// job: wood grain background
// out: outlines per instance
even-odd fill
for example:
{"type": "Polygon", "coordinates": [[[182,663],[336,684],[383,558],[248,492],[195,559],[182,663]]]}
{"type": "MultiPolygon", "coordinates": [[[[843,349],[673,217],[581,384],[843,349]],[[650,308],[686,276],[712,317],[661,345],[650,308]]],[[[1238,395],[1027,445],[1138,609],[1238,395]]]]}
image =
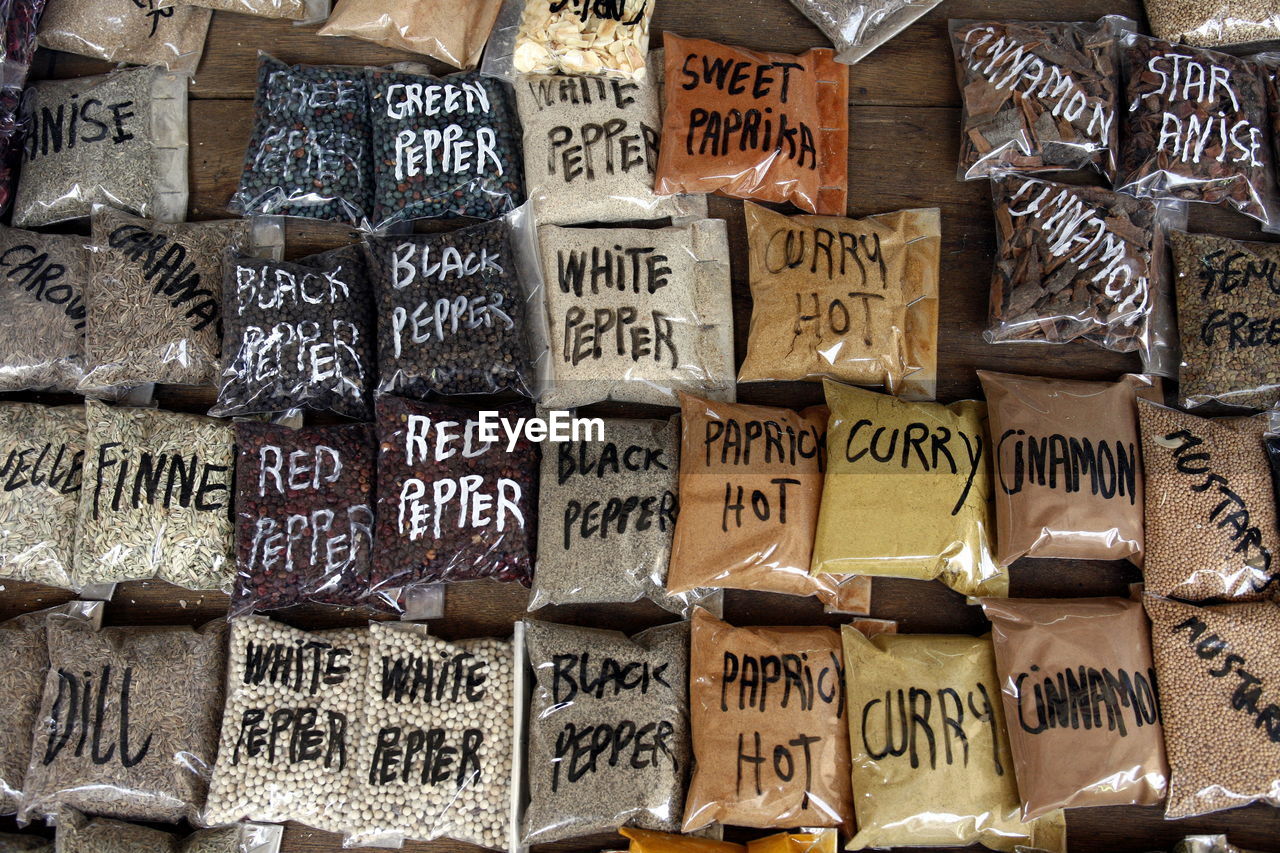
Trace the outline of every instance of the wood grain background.
{"type": "MultiPolygon", "coordinates": [[[[987,184],[955,180],[959,132],[959,103],[946,27],[947,18],[1090,20],[1114,12],[1144,21],[1137,0],[1067,0],[1052,5],[1034,0],[949,0],[850,71],[849,209],[854,216],[905,207],[938,206],[944,216],[939,354],[939,399],[949,401],[979,394],[976,367],[1072,378],[1104,378],[1140,368],[1137,359],[1086,346],[987,345],[982,341],[993,252],[993,228],[987,184]]],[[[250,127],[258,51],[265,50],[284,62],[378,64],[423,58],[359,41],[318,37],[315,28],[215,12],[204,56],[190,90],[190,219],[220,218],[237,184],[250,127]]],[[[1190,820],[1164,822],[1159,808],[1105,808],[1069,812],[1069,840],[1072,851],[1143,851],[1168,848],[1186,833],[1227,832],[1239,846],[1280,852],[1280,810],[1257,806],[1190,820]]],[[[654,21],[655,45],[665,30],[761,49],[798,51],[827,42],[787,0],[658,0],[654,21]]],[[[979,610],[939,584],[876,578],[872,615],[899,620],[902,631],[980,633],[987,628],[979,610]]],[[[1012,595],[1057,597],[1123,594],[1141,576],[1129,564],[1025,559],[1012,568],[1012,595]]],[[[226,596],[182,590],[159,582],[122,584],[106,613],[107,624],[195,624],[225,615],[226,596]]],[[[512,622],[524,614],[528,593],[510,585],[471,583],[449,588],[444,618],[432,624],[433,631],[447,638],[510,634],[512,622]]],[[[725,603],[726,619],[741,624],[839,623],[811,601],[767,594],[729,591],[725,603]]],[[[743,356],[750,310],[741,203],[713,197],[710,214],[729,221],[738,360],[743,356]]],[[[644,603],[620,607],[584,606],[543,609],[538,618],[634,630],[671,618],[644,603]]],[[[289,222],[288,255],[294,257],[357,239],[349,229],[317,223],[289,222]]],[[[798,406],[820,400],[819,387],[800,383],[764,383],[739,386],[740,401],[798,406]]],[[[9,582],[0,597],[0,618],[59,603],[71,595],[52,588],[9,582]]],[[[1191,229],[1265,240],[1246,218],[1200,205],[1191,210],[1191,229]]],[[[109,70],[104,62],[41,50],[33,72],[35,77],[75,77],[109,70]]],[[[368,614],[302,607],[279,615],[299,627],[335,627],[362,623],[368,614]]],[[[159,387],[156,398],[164,408],[201,412],[212,402],[212,389],[159,387]]],[[[284,853],[338,850],[339,838],[292,825],[286,831],[284,853]]],[[[623,845],[618,836],[599,836],[539,847],[537,851],[591,851],[623,845]]],[[[445,853],[474,849],[468,845],[442,841],[406,844],[406,850],[445,853]]],[[[48,401],[68,398],[36,394],[10,397],[48,401]]],[[[620,414],[630,409],[596,407],[597,413],[620,414]]]]}

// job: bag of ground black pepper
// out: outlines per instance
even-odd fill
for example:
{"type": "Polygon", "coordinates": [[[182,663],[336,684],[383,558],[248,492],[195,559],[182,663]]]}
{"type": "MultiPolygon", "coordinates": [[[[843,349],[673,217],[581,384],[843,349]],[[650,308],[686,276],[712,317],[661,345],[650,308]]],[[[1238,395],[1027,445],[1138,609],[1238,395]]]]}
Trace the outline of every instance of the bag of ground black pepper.
{"type": "Polygon", "coordinates": [[[658,194],[715,192],[726,196],[772,202],[790,201],[807,213],[844,216],[847,196],[848,69],[834,61],[833,51],[819,47],[798,55],[750,51],[702,39],[687,39],[666,31],[663,130],[655,187],[658,194]]]}
{"type": "Polygon", "coordinates": [[[539,402],[550,408],[568,408],[606,400],[674,406],[678,389],[729,401],[734,395],[732,307],[727,232],[723,220],[703,219],[686,225],[663,228],[569,228],[547,225],[538,228],[549,341],[550,380],[539,402]]]}
{"type": "Polygon", "coordinates": [[[172,71],[194,74],[201,58],[212,14],[210,10],[187,5],[162,10],[154,0],[57,0],[48,6],[39,25],[39,41],[44,47],[102,59],[111,62],[161,66],[172,71]]]}
{"type": "Polygon", "coordinates": [[[852,751],[854,801],[858,830],[846,849],[905,846],[961,846],[978,843],[992,850],[1012,852],[1017,844],[1026,844],[1058,853],[1065,851],[1065,826],[1061,810],[1023,823],[990,638],[985,636],[880,634],[869,639],[847,625],[842,630],[848,699],[849,735],[852,751]]]}
{"type": "Polygon", "coordinates": [[[612,830],[621,825],[678,832],[691,760],[687,705],[688,687],[689,623],[684,621],[652,628],[629,638],[619,632],[525,620],[526,643],[535,678],[529,714],[527,773],[530,799],[524,815],[522,844],[535,844],[612,830]]]}
{"type": "Polygon", "coordinates": [[[155,8],[159,10],[189,6],[200,7],[215,10],[270,18],[291,20],[301,24],[311,24],[323,22],[330,12],[331,0],[153,0],[155,8]]]}
{"type": "Polygon", "coordinates": [[[984,614],[993,622],[992,635],[1005,715],[1024,819],[1038,818],[1056,809],[1116,805],[1156,805],[1164,799],[1168,778],[1149,627],[1141,602],[1117,598],[1078,599],[983,599],[984,614]]]}
{"type": "Polygon", "coordinates": [[[1280,733],[1277,723],[1277,686],[1280,682],[1280,661],[1274,640],[1280,630],[1280,606],[1273,602],[1200,607],[1147,594],[1144,601],[1152,623],[1152,644],[1159,683],[1166,747],[1172,773],[1165,817],[1172,820],[1261,802],[1280,807],[1280,762],[1275,745],[1280,733]]]}
{"type": "MultiPolygon", "coordinates": [[[[392,603],[403,602],[409,588],[435,583],[490,578],[530,585],[533,567],[536,496],[537,448],[523,435],[512,444],[491,418],[483,420],[473,411],[385,396],[376,401],[379,454],[377,465],[378,501],[371,590],[392,603]]],[[[497,416],[512,421],[532,414],[525,406],[505,406],[497,416]]]]}
{"type": "Polygon", "coordinates": [[[507,850],[512,842],[511,801],[513,778],[515,665],[511,640],[472,639],[449,642],[427,635],[425,625],[372,623],[370,653],[361,711],[367,722],[355,751],[356,771],[350,798],[352,822],[344,847],[396,844],[409,839],[421,841],[448,838],[492,849],[507,850]]]}
{"type": "Polygon", "coordinates": [[[274,214],[338,221],[359,226],[367,220],[373,202],[372,149],[369,88],[364,69],[358,67],[287,65],[264,53],[259,56],[254,127],[246,152],[240,185],[227,207],[238,214],[274,214]]]}
{"type": "Polygon", "coordinates": [[[508,0],[499,16],[485,54],[484,73],[510,79],[522,74],[597,75],[621,79],[640,80],[645,78],[650,25],[656,0],[609,0],[602,2],[587,0],[508,0]]]}
{"type": "Polygon", "coordinates": [[[76,589],[72,576],[87,427],[83,406],[46,407],[29,403],[7,402],[0,404],[0,577],[76,589]]]}
{"type": "Polygon", "coordinates": [[[1180,42],[1198,47],[1219,47],[1269,41],[1280,39],[1280,12],[1272,4],[1258,0],[1143,0],[1153,35],[1171,42],[1180,42]]]}
{"type": "Polygon", "coordinates": [[[1261,69],[1253,62],[1212,51],[1183,47],[1129,32],[1122,37],[1122,65],[1125,81],[1124,101],[1125,124],[1116,190],[1143,197],[1172,198],[1229,206],[1268,225],[1275,225],[1275,193],[1271,151],[1267,143],[1267,99],[1261,69]]]}
{"type": "Polygon", "coordinates": [[[744,205],[749,243],[752,316],[747,353],[738,375],[739,381],[836,379],[853,384],[882,386],[891,393],[913,399],[933,399],[936,386],[940,214],[938,208],[906,210],[858,219],[809,216],[787,217],[751,203],[744,205]]]}
{"type": "Polygon", "coordinates": [[[1257,432],[1243,431],[1139,399],[1138,404],[1145,482],[1145,528],[1146,552],[1143,569],[1147,592],[1193,600],[1220,598],[1247,600],[1276,596],[1280,570],[1273,560],[1280,543],[1276,508],[1263,440],[1257,432]]]}
{"type": "Polygon", "coordinates": [[[232,620],[227,675],[227,693],[217,757],[202,820],[211,826],[243,819],[271,822],[296,821],[328,832],[346,829],[345,811],[357,771],[353,756],[363,720],[369,639],[366,628],[307,633],[258,616],[232,620]]]}
{"type": "Polygon", "coordinates": [[[1189,234],[1177,231],[1170,233],[1182,361],[1178,372],[1179,388],[1184,406],[1194,406],[1215,400],[1226,404],[1262,408],[1280,402],[1280,273],[1280,248],[1268,243],[1243,242],[1206,234],[1189,234]]]}
{"type": "Polygon", "coordinates": [[[224,257],[222,272],[223,325],[221,374],[217,401],[209,414],[224,417],[305,409],[326,410],[357,419],[371,419],[373,374],[375,366],[372,291],[361,248],[352,245],[289,262],[246,257],[231,249],[224,257]]]}
{"type": "Polygon", "coordinates": [[[1110,181],[1115,179],[1119,146],[1117,118],[1119,77],[1117,40],[1122,22],[1131,29],[1134,22],[1109,16],[1096,23],[950,20],[949,25],[958,85],[964,99],[958,177],[962,180],[988,177],[1008,172],[1031,173],[1092,167],[1110,181]]]}
{"type": "Polygon", "coordinates": [[[987,401],[994,468],[998,550],[997,559],[1006,568],[1021,557],[1052,557],[1072,559],[1127,559],[1140,566],[1143,559],[1143,477],[1136,407],[1136,399],[1161,400],[1160,388],[1150,377],[1128,374],[1116,382],[1073,381],[978,371],[987,401]]]}
{"type": "MultiPolygon", "coordinates": [[[[105,204],[168,223],[185,218],[188,190],[187,155],[187,82],[185,77],[152,68],[135,68],[94,77],[39,81],[27,89],[23,99],[23,121],[27,128],[22,168],[14,203],[13,225],[23,227],[39,226],[89,216],[94,204],[105,204]],[[60,117],[70,112],[79,116],[79,123],[64,129],[60,117]]],[[[64,4],[92,8],[102,19],[96,1],[64,4]]]]}
{"type": "Polygon", "coordinates": [[[792,0],[792,4],[798,9],[831,40],[836,50],[836,61],[853,65],[896,36],[921,17],[939,4],[942,0],[792,0]]]}
{"type": "Polygon", "coordinates": [[[811,564],[814,574],[829,572],[939,580],[964,595],[1008,595],[1008,573],[991,558],[994,529],[991,503],[990,450],[986,432],[986,406],[979,401],[968,400],[950,404],[904,402],[896,398],[826,380],[823,385],[831,414],[827,436],[828,458],[811,564]]]}
{"type": "Polygon", "coordinates": [[[829,627],[740,628],[719,621],[700,608],[693,613],[690,646],[690,709],[695,767],[685,807],[682,831],[692,832],[716,823],[749,827],[850,826],[852,798],[840,635],[829,627]],[[787,669],[787,690],[767,688],[781,673],[779,666],[787,669]]]}
{"type": "Polygon", "coordinates": [[[323,36],[347,36],[377,43],[385,46],[428,55],[457,68],[472,68],[478,64],[503,0],[418,0],[412,3],[402,3],[397,0],[339,0],[319,33],[323,36]]]}
{"type": "Polygon", "coordinates": [[[870,581],[864,578],[809,574],[809,570],[826,458],[825,445],[828,412],[825,407],[813,407],[797,412],[787,409],[718,402],[681,394],[681,435],[679,493],[680,506],[667,578],[668,593],[686,593],[698,587],[744,589],[815,596],[833,610],[864,613],[870,608],[870,581]]]}
{"type": "Polygon", "coordinates": [[[112,817],[163,822],[194,818],[203,801],[218,739],[217,719],[223,696],[226,624],[221,618],[198,629],[168,626],[94,628],[83,620],[54,613],[47,619],[49,670],[36,723],[20,818],[51,817],[63,806],[112,817]]]}
{"type": "Polygon", "coordinates": [[[0,853],[55,853],[55,846],[53,842],[43,837],[31,835],[22,835],[5,833],[0,835],[0,853]]]}
{"type": "Polygon", "coordinates": [[[142,408],[112,407],[89,399],[85,404],[88,423],[86,460],[79,506],[75,568],[71,578],[77,586],[157,578],[185,588],[230,590],[234,575],[231,497],[234,434],[231,424],[200,416],[142,408]]]}
{"type": "Polygon", "coordinates": [[[50,389],[73,392],[82,376],[84,364],[84,342],[87,311],[83,291],[89,279],[89,257],[83,236],[53,235],[0,227],[0,390],[50,389]]]}
{"type": "Polygon", "coordinates": [[[362,603],[368,591],[373,537],[373,485],[376,438],[370,423],[299,428],[240,421],[234,426],[238,457],[236,469],[236,577],[229,611],[232,617],[254,610],[265,611],[306,603],[352,606],[362,603]]]}

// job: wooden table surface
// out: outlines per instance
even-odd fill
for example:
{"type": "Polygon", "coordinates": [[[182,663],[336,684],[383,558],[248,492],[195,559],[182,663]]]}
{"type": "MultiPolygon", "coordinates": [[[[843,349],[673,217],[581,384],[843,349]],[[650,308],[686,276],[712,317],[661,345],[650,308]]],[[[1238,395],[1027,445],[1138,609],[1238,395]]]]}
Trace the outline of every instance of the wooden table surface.
{"type": "MultiPolygon", "coordinates": [[[[849,213],[863,215],[906,207],[941,207],[943,231],[939,357],[939,399],[949,401],[979,394],[976,367],[1073,378],[1106,378],[1139,368],[1138,359],[1087,346],[986,345],[982,340],[993,253],[993,227],[987,183],[955,181],[960,105],[946,28],[946,18],[1090,20],[1117,12],[1144,21],[1139,0],[1071,0],[1060,5],[1027,0],[949,0],[850,71],[849,213]]],[[[355,40],[317,37],[316,29],[217,12],[213,18],[203,59],[190,89],[190,219],[220,218],[237,184],[251,123],[257,56],[261,49],[288,63],[381,64],[422,58],[355,40]]],[[[1227,832],[1234,843],[1255,850],[1280,851],[1280,810],[1259,805],[1192,820],[1164,822],[1159,808],[1104,808],[1069,812],[1069,841],[1072,851],[1143,851],[1170,848],[1175,840],[1192,833],[1227,832]]],[[[653,29],[656,45],[664,30],[762,49],[798,51],[827,42],[787,0],[658,0],[653,29]]],[[[899,620],[902,631],[978,633],[986,629],[981,613],[940,584],[876,579],[872,615],[899,620]]],[[[1082,596],[1123,594],[1140,575],[1128,564],[1026,559],[1012,568],[1014,596],[1082,596]]],[[[227,598],[151,582],[122,585],[105,613],[107,624],[193,624],[224,616],[227,598]]],[[[446,638],[507,634],[525,611],[527,592],[510,584],[472,583],[449,588],[445,616],[431,627],[446,638]]],[[[741,624],[839,623],[811,601],[767,594],[730,591],[725,600],[726,619],[741,624]]],[[[737,356],[744,355],[750,308],[741,202],[712,198],[711,215],[728,220],[732,254],[737,356]]],[[[634,630],[669,619],[652,605],[549,607],[538,618],[634,630]]],[[[69,592],[9,581],[0,597],[0,619],[65,601],[69,592]]],[[[288,223],[288,255],[294,257],[355,239],[348,229],[313,223],[288,223]]],[[[740,401],[797,406],[818,401],[821,389],[797,382],[740,386],[740,401]]],[[[1193,204],[1190,228],[1262,240],[1251,219],[1193,204]]],[[[34,78],[80,76],[109,70],[104,62],[41,50],[33,71],[34,78]]],[[[361,623],[367,614],[310,608],[283,613],[284,620],[301,627],[335,627],[361,623]]],[[[340,849],[338,837],[291,825],[285,834],[284,853],[340,849]]],[[[212,390],[159,387],[156,396],[162,407],[203,412],[212,400],[212,390]]],[[[546,850],[591,851],[622,845],[615,835],[546,845],[546,850]]],[[[442,842],[405,845],[409,851],[461,851],[470,845],[442,842]]],[[[49,395],[11,395],[23,399],[62,400],[49,395]]]]}

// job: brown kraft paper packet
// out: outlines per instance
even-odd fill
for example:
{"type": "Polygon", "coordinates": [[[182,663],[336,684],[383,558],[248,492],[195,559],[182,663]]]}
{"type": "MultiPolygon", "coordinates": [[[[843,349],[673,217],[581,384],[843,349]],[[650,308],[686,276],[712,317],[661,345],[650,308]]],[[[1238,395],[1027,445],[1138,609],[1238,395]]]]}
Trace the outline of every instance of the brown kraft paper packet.
{"type": "Polygon", "coordinates": [[[665,110],[655,190],[660,196],[681,193],[711,193],[770,202],[791,202],[807,213],[844,216],[847,201],[848,67],[835,61],[832,49],[816,48],[799,55],[751,51],[703,39],[687,39],[669,31],[665,33],[665,110]]]}
{"type": "Polygon", "coordinates": [[[1135,402],[1138,396],[1159,399],[1159,388],[1150,377],[1129,374],[1114,382],[1076,381],[977,371],[987,398],[994,463],[998,561],[1006,567],[1022,557],[1113,560],[1126,558],[1141,566],[1143,555],[1143,476],[1135,402]]]}
{"type": "Polygon", "coordinates": [[[783,828],[850,825],[852,809],[840,634],[830,627],[736,627],[718,620],[699,607],[693,614],[690,650],[690,709],[695,768],[686,799],[682,831],[693,832],[714,823],[763,828],[783,828]]]}
{"type": "Polygon", "coordinates": [[[828,410],[823,405],[801,411],[713,401],[681,393],[680,502],[667,578],[667,592],[680,593],[701,587],[742,589],[817,597],[830,609],[866,614],[871,602],[870,579],[862,577],[808,574],[822,490],[828,410]]]}
{"type": "Polygon", "coordinates": [[[1150,627],[1141,602],[1119,598],[1077,599],[982,599],[983,610],[993,624],[992,636],[1024,821],[1063,808],[1123,805],[1155,805],[1164,800],[1168,779],[1155,671],[1150,646],[1150,627]]]}

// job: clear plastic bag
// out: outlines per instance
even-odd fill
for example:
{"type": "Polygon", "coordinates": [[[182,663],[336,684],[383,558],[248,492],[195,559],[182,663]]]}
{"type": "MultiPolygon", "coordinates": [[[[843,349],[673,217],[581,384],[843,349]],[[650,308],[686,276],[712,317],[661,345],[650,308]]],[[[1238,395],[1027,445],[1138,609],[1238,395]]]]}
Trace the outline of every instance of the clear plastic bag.
{"type": "Polygon", "coordinates": [[[850,826],[852,817],[848,732],[846,727],[841,640],[837,630],[827,627],[734,627],[699,609],[693,613],[690,646],[689,702],[695,767],[685,807],[682,831],[693,832],[715,823],[746,827],[850,826]],[[804,689],[767,689],[772,679],[780,677],[785,666],[788,688],[805,685],[804,689]]]}
{"type": "Polygon", "coordinates": [[[1076,381],[977,371],[988,403],[998,537],[997,560],[1006,568],[1022,557],[1104,560],[1126,559],[1141,567],[1143,559],[1144,489],[1136,400],[1162,401],[1160,384],[1145,376],[1128,374],[1117,381],[1076,381]]]}
{"type": "Polygon", "coordinates": [[[317,24],[325,21],[329,14],[332,0],[151,0],[157,10],[187,7],[201,7],[213,10],[271,18],[292,20],[299,24],[317,24]]]}
{"type": "Polygon", "coordinates": [[[993,560],[994,521],[985,403],[969,400],[949,404],[906,402],[890,396],[825,380],[824,387],[830,414],[826,439],[829,451],[811,563],[814,574],[834,572],[940,581],[963,595],[1008,595],[1009,574],[993,560]]]}
{"type": "Polygon", "coordinates": [[[1075,599],[984,599],[981,606],[990,620],[997,667],[1024,821],[1064,808],[1125,805],[1157,806],[1165,797],[1169,774],[1164,748],[1155,672],[1150,643],[1150,626],[1140,601],[1117,598],[1075,599]]]}
{"type": "Polygon", "coordinates": [[[663,128],[654,191],[659,194],[715,192],[725,196],[771,202],[791,202],[807,213],[844,216],[847,198],[848,68],[835,62],[832,50],[817,47],[799,55],[750,51],[702,39],[685,39],[669,31],[664,34],[665,59],[663,128]],[[715,69],[731,67],[755,82],[749,86],[715,69]]]}
{"type": "Polygon", "coordinates": [[[667,592],[679,595],[699,587],[741,589],[815,596],[830,609],[858,613],[869,612],[871,591],[869,578],[809,574],[823,478],[828,413],[825,407],[813,407],[797,412],[788,409],[719,402],[681,394],[681,437],[679,493],[680,507],[667,577],[667,592]],[[784,441],[780,452],[775,442],[784,441]]]}
{"type": "Polygon", "coordinates": [[[622,827],[617,832],[630,840],[629,853],[836,853],[838,846],[838,831],[834,829],[822,829],[789,833],[778,833],[750,841],[743,844],[711,838],[622,827]]]}
{"type": "Polygon", "coordinates": [[[857,219],[809,216],[788,217],[747,202],[745,211],[749,248],[752,315],[746,356],[737,376],[740,381],[836,379],[850,384],[879,386],[906,399],[933,399],[936,391],[940,250],[940,211],[936,208],[905,210],[857,219]]]}
{"type": "Polygon", "coordinates": [[[327,411],[364,421],[372,417],[372,392],[375,363],[372,287],[360,247],[352,245],[288,262],[242,256],[233,249],[224,256],[221,287],[223,307],[221,375],[216,403],[209,414],[227,417],[305,409],[327,411]]]}
{"type": "Polygon", "coordinates": [[[896,36],[943,0],[791,0],[793,4],[831,40],[836,51],[836,61],[853,65],[896,36]]]}
{"type": "Polygon", "coordinates": [[[363,67],[288,65],[262,52],[259,56],[254,127],[247,148],[239,188],[229,201],[228,209],[239,214],[272,214],[331,220],[359,226],[367,220],[373,199],[371,115],[368,84],[363,67]]]}
{"type": "Polygon", "coordinates": [[[0,409],[0,577],[74,589],[72,576],[87,429],[83,406],[46,407],[31,403],[3,402],[0,409]]]}
{"type": "Polygon", "coordinates": [[[854,801],[858,831],[845,849],[906,846],[962,846],[979,843],[991,850],[1012,852],[1017,844],[1027,844],[1057,853],[1066,852],[1065,822],[1061,810],[1023,823],[991,642],[988,636],[880,634],[869,639],[849,626],[842,628],[844,659],[847,670],[849,736],[852,750],[854,801]],[[916,735],[897,744],[894,739],[909,729],[916,735]]]}
{"type": "Polygon", "coordinates": [[[0,391],[35,389],[74,391],[83,374],[86,316],[84,291],[89,279],[89,257],[84,238],[72,235],[53,235],[0,227],[0,324],[0,391]]]}
{"type": "Polygon", "coordinates": [[[611,0],[605,3],[586,0],[506,0],[485,53],[483,72],[511,80],[523,74],[604,76],[618,79],[643,80],[647,75],[646,60],[650,39],[650,26],[656,0],[611,0]]]}
{"type": "Polygon", "coordinates": [[[193,819],[204,800],[218,738],[218,709],[222,704],[226,633],[223,619],[198,628],[169,626],[95,628],[83,619],[54,613],[47,618],[49,670],[34,731],[20,820],[51,819],[62,806],[111,817],[161,822],[193,819]]]}
{"type": "Polygon", "coordinates": [[[1236,808],[1256,801],[1280,807],[1280,767],[1273,758],[1276,727],[1273,685],[1280,681],[1280,661],[1275,640],[1280,630],[1280,605],[1270,602],[1200,607],[1147,594],[1144,601],[1152,623],[1152,644],[1158,677],[1166,747],[1172,773],[1164,818],[1171,820],[1236,808]]]}
{"type": "Polygon", "coordinates": [[[1219,47],[1269,41],[1280,39],[1280,11],[1273,4],[1256,0],[1210,0],[1199,2],[1188,0],[1143,0],[1152,32],[1156,37],[1172,42],[1180,42],[1199,47],[1219,47]]]}
{"type": "Polygon", "coordinates": [[[347,36],[377,43],[383,46],[427,55],[461,69],[473,68],[478,64],[503,0],[416,0],[410,4],[397,0],[338,0],[326,23],[318,33],[323,36],[347,36]]]}
{"type": "Polygon", "coordinates": [[[675,406],[677,390],[732,401],[735,392],[732,312],[727,231],[723,220],[707,219],[665,228],[570,228],[548,225],[537,228],[549,341],[549,375],[539,402],[549,408],[569,408],[607,400],[675,406]]]}
{"type": "Polygon", "coordinates": [[[362,710],[368,723],[354,752],[358,770],[350,798],[351,812],[359,817],[344,841],[344,847],[387,846],[409,840],[426,841],[447,838],[496,850],[508,850],[511,834],[515,701],[515,664],[511,640],[472,639],[450,642],[427,635],[424,624],[372,623],[369,665],[362,710]]]}
{"type": "MultiPolygon", "coordinates": [[[[95,204],[103,204],[164,222],[180,222],[185,218],[188,196],[188,168],[187,77],[153,68],[135,68],[99,76],[36,82],[24,92],[21,117],[26,129],[21,173],[14,202],[13,225],[21,227],[41,226],[89,216],[95,204]],[[73,112],[80,117],[75,129],[62,134],[59,116],[73,112]]],[[[101,18],[96,0],[84,0],[59,6],[91,8],[101,18]]]]}
{"type": "Polygon", "coordinates": [[[1276,507],[1263,440],[1257,431],[1243,431],[1139,399],[1138,404],[1145,486],[1145,555],[1143,571],[1147,592],[1192,600],[1218,598],[1253,600],[1280,595],[1280,569],[1274,558],[1280,547],[1276,507]]]}
{"type": "Polygon", "coordinates": [[[80,501],[75,566],[71,579],[78,586],[157,578],[188,589],[230,591],[234,575],[231,499],[234,434],[231,424],[200,416],[142,408],[112,407],[89,399],[85,404],[88,423],[86,460],[80,501]]]}
{"type": "MultiPolygon", "coordinates": [[[[31,63],[37,48],[37,29],[45,8],[47,0],[4,0],[3,7],[4,36],[3,54],[0,58],[0,88],[16,92],[26,85],[31,63]]],[[[4,92],[4,105],[7,111],[13,102],[9,101],[10,92],[4,92]]]]}
{"type": "Polygon", "coordinates": [[[1188,836],[1177,843],[1173,849],[1173,853],[1250,853],[1252,852],[1230,843],[1226,835],[1198,835],[1196,836],[1188,836]]]}
{"type": "Polygon", "coordinates": [[[1271,422],[1264,436],[1264,442],[1271,468],[1273,486],[1278,514],[1280,514],[1280,409],[1271,413],[1271,422]]]}
{"type": "Polygon", "coordinates": [[[524,816],[522,844],[528,845],[611,831],[622,824],[666,831],[679,830],[690,757],[688,706],[689,623],[681,622],[655,627],[629,638],[619,632],[525,620],[526,643],[535,678],[529,714],[527,769],[529,800],[524,816]]]}
{"type": "Polygon", "coordinates": [[[353,424],[296,429],[265,423],[239,422],[235,424],[238,463],[236,467],[236,577],[228,617],[310,603],[349,606],[361,605],[368,593],[373,539],[373,492],[376,440],[372,424],[353,424]]]}
{"type": "Polygon", "coordinates": [[[57,852],[62,853],[278,853],[282,834],[282,828],[253,824],[239,824],[220,828],[199,830],[183,838],[171,833],[148,827],[102,818],[90,818],[73,809],[63,808],[57,814],[57,852]]]}
{"type": "Polygon", "coordinates": [[[48,839],[39,836],[4,833],[0,835],[0,853],[55,853],[54,843],[48,839]]]}
{"type": "Polygon", "coordinates": [[[44,47],[97,58],[112,62],[160,66],[171,71],[193,75],[200,62],[212,14],[210,10],[187,5],[163,9],[153,0],[56,0],[48,5],[39,26],[39,42],[44,47]]]}

